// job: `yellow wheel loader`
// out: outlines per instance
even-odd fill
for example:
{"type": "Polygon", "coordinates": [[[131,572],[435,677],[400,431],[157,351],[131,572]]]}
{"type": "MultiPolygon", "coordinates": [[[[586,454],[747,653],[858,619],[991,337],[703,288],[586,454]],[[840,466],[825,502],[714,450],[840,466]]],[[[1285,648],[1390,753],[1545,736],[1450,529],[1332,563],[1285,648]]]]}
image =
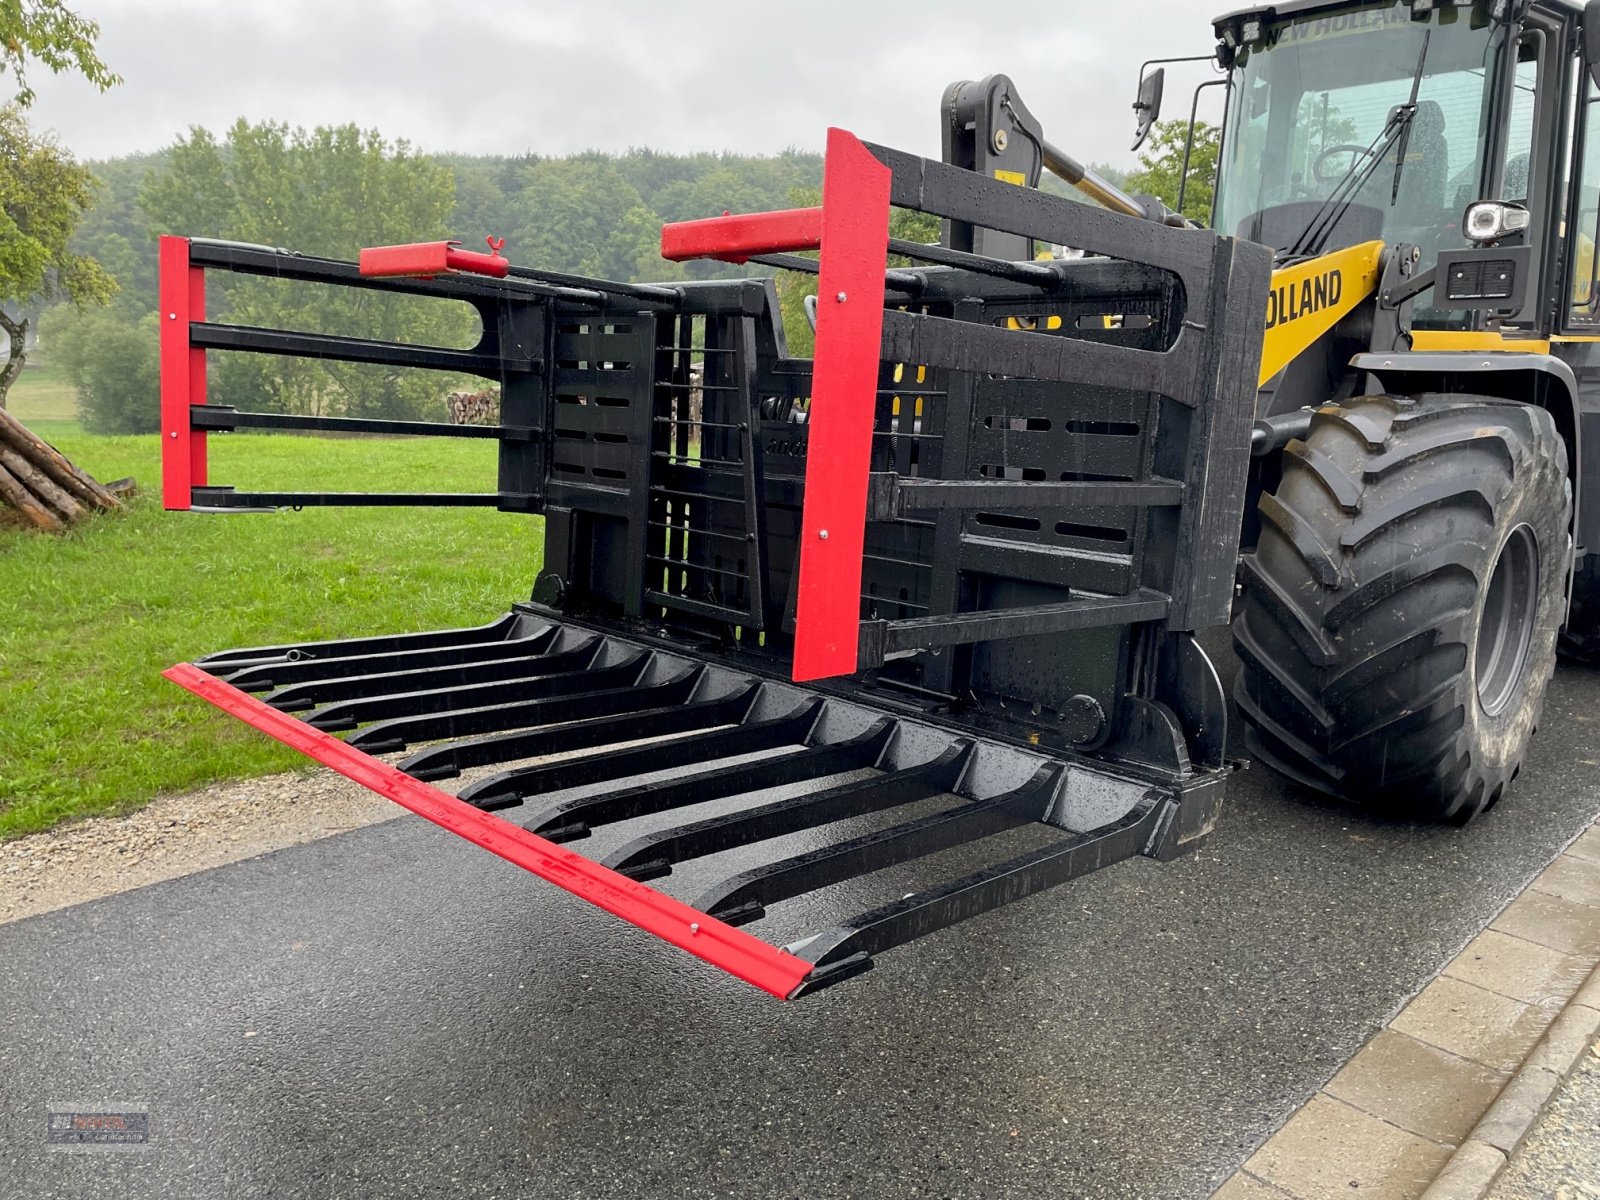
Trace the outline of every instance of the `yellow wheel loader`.
{"type": "MultiPolygon", "coordinates": [[[[1600,301],[1594,250],[1600,216],[1600,5],[1515,0],[1333,4],[1293,1],[1232,12],[1213,22],[1227,99],[1212,222],[1218,231],[1272,247],[1275,267],[1267,303],[1234,641],[1242,666],[1233,694],[1252,755],[1292,781],[1394,814],[1464,822],[1498,802],[1520,769],[1559,650],[1587,659],[1600,653],[1600,502],[1600,372],[1600,301]]],[[[1137,107],[1151,121],[1161,79],[1151,71],[1137,107]]]]}

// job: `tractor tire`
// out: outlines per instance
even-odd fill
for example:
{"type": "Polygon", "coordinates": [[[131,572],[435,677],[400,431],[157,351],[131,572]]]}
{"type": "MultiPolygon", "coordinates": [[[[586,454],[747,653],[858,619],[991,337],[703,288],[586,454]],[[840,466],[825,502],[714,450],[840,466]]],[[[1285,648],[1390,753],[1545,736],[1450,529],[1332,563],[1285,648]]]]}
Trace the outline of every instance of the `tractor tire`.
{"type": "Polygon", "coordinates": [[[1365,396],[1319,410],[1306,437],[1284,449],[1282,482],[1260,500],[1261,534],[1257,549],[1242,561],[1243,594],[1233,632],[1241,667],[1234,690],[1250,754],[1289,780],[1396,818],[1467,822],[1496,803],[1518,771],[1540,714],[1564,615],[1571,505],[1565,445],[1546,411],[1497,399],[1431,394],[1413,398],[1365,396]]]}

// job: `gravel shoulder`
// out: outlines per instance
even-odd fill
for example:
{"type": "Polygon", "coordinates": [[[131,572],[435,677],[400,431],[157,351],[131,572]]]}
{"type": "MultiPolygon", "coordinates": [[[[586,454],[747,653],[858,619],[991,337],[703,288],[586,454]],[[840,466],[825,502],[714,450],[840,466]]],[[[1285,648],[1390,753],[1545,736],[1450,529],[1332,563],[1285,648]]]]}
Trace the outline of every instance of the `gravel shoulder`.
{"type": "MultiPolygon", "coordinates": [[[[95,818],[0,844],[0,925],[239,861],[406,815],[402,807],[330,770],[319,768],[223,783],[192,792],[162,796],[127,816],[95,818]]],[[[464,771],[458,778],[433,785],[452,795],[468,784],[514,764],[493,764],[464,771]]],[[[618,743],[618,748],[645,745],[656,738],[618,743]]],[[[558,755],[524,761],[533,764],[565,757],[558,755]]],[[[399,753],[384,759],[392,763],[405,757],[399,753]]]]}
{"type": "Polygon", "coordinates": [[[0,924],[213,868],[403,815],[401,808],[333,772],[317,770],[226,782],[192,792],[159,797],[146,806],[123,817],[98,818],[0,844],[0,924]]]}
{"type": "Polygon", "coordinates": [[[1576,1071],[1564,1082],[1527,1141],[1519,1149],[1489,1195],[1491,1200],[1600,1200],[1600,1041],[1592,1044],[1576,1071]]]}

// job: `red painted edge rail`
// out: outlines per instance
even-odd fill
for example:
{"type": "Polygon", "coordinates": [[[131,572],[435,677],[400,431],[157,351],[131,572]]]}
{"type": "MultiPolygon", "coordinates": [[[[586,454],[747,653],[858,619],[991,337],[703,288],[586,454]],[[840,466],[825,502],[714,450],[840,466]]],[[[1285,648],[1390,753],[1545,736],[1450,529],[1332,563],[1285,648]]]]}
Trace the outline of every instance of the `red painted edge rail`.
{"type": "Polygon", "coordinates": [[[822,207],[746,214],[730,214],[715,218],[664,224],[662,228],[661,255],[672,262],[706,257],[741,264],[753,255],[817,249],[821,244],[824,219],[822,207]]]}
{"type": "Polygon", "coordinates": [[[846,130],[829,129],[825,160],[817,321],[802,520],[793,678],[797,682],[854,673],[858,658],[862,564],[872,433],[880,368],[891,171],[846,130]]]}
{"type": "Polygon", "coordinates": [[[238,719],[422,817],[764,991],[783,999],[790,998],[812,968],[810,963],[546,839],[482,811],[268,705],[191,664],[183,663],[164,671],[165,677],[238,719]]]}
{"type": "Polygon", "coordinates": [[[190,405],[206,403],[206,350],[191,345],[190,322],[205,321],[205,271],[190,264],[189,239],[169,235],[159,238],[160,393],[163,508],[170,510],[190,510],[193,488],[207,482],[207,449],[205,432],[191,429],[190,405]]]}
{"type": "Polygon", "coordinates": [[[509,270],[509,261],[499,255],[460,250],[460,243],[455,241],[434,242],[363,248],[359,256],[359,273],[364,277],[374,278],[393,277],[416,277],[427,278],[462,272],[504,278],[509,270]]]}

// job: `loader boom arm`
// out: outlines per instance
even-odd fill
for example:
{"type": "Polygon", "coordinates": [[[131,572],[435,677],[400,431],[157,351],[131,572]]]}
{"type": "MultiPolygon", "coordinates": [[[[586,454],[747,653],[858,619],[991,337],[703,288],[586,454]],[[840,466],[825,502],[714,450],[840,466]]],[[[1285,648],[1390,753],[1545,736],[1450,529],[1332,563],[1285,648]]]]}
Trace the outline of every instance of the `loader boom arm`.
{"type": "Polygon", "coordinates": [[[1267,299],[1258,385],[1263,386],[1375,291],[1379,283],[1384,242],[1370,241],[1274,270],[1267,299]]]}

